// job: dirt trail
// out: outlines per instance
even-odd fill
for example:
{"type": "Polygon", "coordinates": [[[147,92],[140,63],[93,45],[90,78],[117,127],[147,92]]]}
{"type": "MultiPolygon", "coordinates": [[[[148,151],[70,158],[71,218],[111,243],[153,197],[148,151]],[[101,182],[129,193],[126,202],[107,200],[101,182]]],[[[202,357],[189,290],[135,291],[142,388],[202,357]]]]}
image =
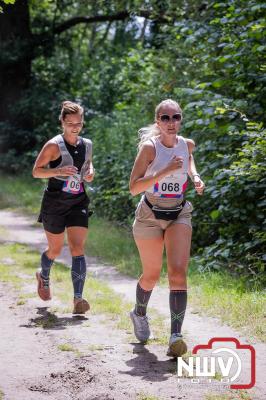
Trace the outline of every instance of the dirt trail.
{"type": "MultiPolygon", "coordinates": [[[[18,294],[1,283],[0,292],[1,329],[0,336],[0,387],[7,400],[61,400],[74,399],[81,400],[138,399],[141,394],[157,396],[160,400],[177,399],[199,400],[205,398],[206,393],[224,391],[218,383],[195,384],[187,380],[179,382],[175,374],[177,364],[165,356],[165,347],[153,343],[143,346],[135,342],[130,344],[126,331],[118,331],[110,320],[101,315],[97,316],[90,314],[85,317],[74,317],[70,314],[50,314],[49,306],[55,305],[56,299],[44,304],[38,297],[28,299],[25,305],[16,306],[18,294]],[[65,343],[71,344],[78,352],[59,351],[58,346],[65,343]],[[39,323],[50,317],[54,319],[54,326],[43,328],[39,323]]],[[[221,325],[218,319],[201,317],[195,314],[189,309],[184,322],[184,331],[190,350],[197,344],[206,344],[211,337],[235,337],[242,343],[252,344],[256,350],[257,382],[255,388],[248,391],[252,399],[262,400],[266,398],[266,384],[265,380],[266,362],[266,346],[261,343],[254,343],[226,325],[221,325]]],[[[2,210],[0,214],[0,226],[4,228],[0,235],[7,241],[25,243],[41,252],[45,249],[45,239],[42,229],[35,226],[32,218],[2,210]]],[[[101,279],[129,300],[134,302],[136,280],[121,275],[111,266],[100,263],[95,257],[87,257],[88,270],[97,278],[101,279]]],[[[151,296],[150,306],[155,308],[169,320],[168,299],[168,290],[164,288],[156,288],[151,296]]],[[[66,247],[58,260],[70,265],[70,256],[66,247]]],[[[244,362],[245,370],[249,372],[249,358],[245,357],[244,362]]],[[[30,294],[35,292],[35,282],[27,290],[30,294]]]]}

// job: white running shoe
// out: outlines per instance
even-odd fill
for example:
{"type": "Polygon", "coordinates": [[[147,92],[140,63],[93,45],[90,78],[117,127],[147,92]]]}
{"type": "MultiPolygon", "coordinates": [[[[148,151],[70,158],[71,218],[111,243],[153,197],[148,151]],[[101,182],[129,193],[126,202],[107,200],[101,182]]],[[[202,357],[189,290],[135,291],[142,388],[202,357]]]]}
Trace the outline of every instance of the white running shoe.
{"type": "Polygon", "coordinates": [[[147,315],[143,316],[140,316],[135,313],[135,309],[130,312],[130,317],[133,323],[134,327],[134,332],[136,337],[141,343],[145,343],[150,337],[151,333],[149,325],[148,317],[147,315]]]}

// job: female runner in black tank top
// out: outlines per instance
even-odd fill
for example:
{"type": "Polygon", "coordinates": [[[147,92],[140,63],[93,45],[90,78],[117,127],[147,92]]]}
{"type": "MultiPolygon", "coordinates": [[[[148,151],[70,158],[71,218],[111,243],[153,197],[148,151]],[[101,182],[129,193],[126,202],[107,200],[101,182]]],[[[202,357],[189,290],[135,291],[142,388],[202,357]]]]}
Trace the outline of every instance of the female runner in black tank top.
{"type": "Polygon", "coordinates": [[[72,267],[71,271],[74,293],[74,304],[73,313],[77,314],[86,312],[90,308],[88,302],[82,297],[86,271],[86,264],[84,254],[84,246],[88,230],[88,220],[90,213],[88,209],[89,200],[84,188],[84,181],[91,182],[94,176],[94,171],[92,161],[92,145],[90,140],[79,137],[83,124],[83,108],[78,104],[66,100],[62,105],[60,120],[64,135],[59,135],[47,142],[37,157],[33,170],[33,177],[38,178],[49,178],[48,185],[44,193],[40,214],[38,221],[43,223],[44,228],[48,243],[48,247],[41,257],[41,269],[36,273],[38,294],[43,301],[51,300],[51,294],[49,276],[54,259],[60,255],[64,242],[64,233],[66,229],[69,247],[72,257],[72,267]],[[67,160],[71,160],[68,165],[67,160]]]}

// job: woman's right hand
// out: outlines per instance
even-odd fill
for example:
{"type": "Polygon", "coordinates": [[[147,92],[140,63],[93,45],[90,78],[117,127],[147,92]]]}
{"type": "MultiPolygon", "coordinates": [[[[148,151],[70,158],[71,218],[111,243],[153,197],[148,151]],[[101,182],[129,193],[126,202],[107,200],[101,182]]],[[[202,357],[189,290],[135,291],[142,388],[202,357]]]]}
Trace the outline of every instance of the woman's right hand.
{"type": "Polygon", "coordinates": [[[75,175],[78,171],[78,170],[79,169],[72,165],[67,166],[61,167],[56,169],[56,176],[71,176],[75,175]]]}
{"type": "Polygon", "coordinates": [[[174,156],[167,165],[164,169],[163,172],[168,173],[172,172],[178,169],[182,168],[183,164],[183,157],[179,156],[174,156]]]}

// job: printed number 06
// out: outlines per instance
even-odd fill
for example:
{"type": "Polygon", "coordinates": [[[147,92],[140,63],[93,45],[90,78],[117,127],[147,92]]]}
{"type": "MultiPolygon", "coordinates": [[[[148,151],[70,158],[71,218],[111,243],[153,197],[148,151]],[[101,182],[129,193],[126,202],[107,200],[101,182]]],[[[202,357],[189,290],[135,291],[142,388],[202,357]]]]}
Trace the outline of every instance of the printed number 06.
{"type": "Polygon", "coordinates": [[[70,188],[73,189],[79,190],[80,188],[80,184],[81,183],[77,182],[72,181],[70,184],[70,188]]]}

